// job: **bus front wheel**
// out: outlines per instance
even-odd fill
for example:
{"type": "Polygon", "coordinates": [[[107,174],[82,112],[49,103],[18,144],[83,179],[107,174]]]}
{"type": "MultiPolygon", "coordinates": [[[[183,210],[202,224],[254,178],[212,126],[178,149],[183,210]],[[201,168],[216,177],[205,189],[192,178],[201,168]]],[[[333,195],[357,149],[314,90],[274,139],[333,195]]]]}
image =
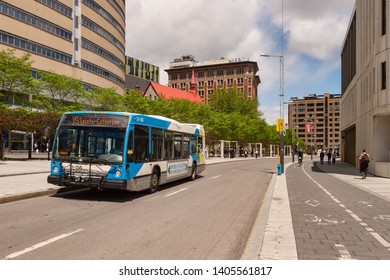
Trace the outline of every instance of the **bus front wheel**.
{"type": "Polygon", "coordinates": [[[159,184],[159,174],[157,170],[155,169],[154,169],[151,175],[150,188],[149,187],[148,191],[150,194],[156,192],[158,188],[159,184]]]}

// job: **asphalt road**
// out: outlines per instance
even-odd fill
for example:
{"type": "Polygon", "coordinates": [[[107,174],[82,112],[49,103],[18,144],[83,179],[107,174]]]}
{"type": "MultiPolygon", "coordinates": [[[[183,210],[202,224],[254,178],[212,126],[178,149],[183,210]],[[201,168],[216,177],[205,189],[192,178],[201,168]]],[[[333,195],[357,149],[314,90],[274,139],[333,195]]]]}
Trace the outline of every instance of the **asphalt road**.
{"type": "Polygon", "coordinates": [[[89,190],[81,190],[69,193],[14,202],[0,205],[0,230],[2,238],[0,240],[0,259],[59,259],[63,260],[82,259],[135,259],[142,260],[165,259],[219,259],[240,259],[244,247],[275,168],[275,160],[257,160],[226,163],[209,166],[195,182],[185,180],[162,186],[159,191],[151,195],[143,193],[129,193],[109,191],[99,192],[89,190]]]}

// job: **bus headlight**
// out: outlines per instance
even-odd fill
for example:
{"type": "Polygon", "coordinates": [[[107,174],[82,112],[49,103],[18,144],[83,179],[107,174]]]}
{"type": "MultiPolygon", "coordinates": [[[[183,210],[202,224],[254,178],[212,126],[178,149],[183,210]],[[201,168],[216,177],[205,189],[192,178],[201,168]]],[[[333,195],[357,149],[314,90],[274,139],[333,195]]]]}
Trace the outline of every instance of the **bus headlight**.
{"type": "Polygon", "coordinates": [[[121,171],[119,170],[117,170],[115,174],[116,177],[120,177],[121,175],[121,171]]]}

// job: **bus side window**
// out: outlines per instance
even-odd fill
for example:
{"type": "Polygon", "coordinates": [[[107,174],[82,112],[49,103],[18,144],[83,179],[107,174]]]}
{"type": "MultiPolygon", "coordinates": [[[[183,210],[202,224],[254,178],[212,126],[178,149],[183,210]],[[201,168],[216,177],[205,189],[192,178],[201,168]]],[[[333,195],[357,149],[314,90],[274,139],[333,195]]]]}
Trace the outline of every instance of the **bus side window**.
{"type": "Polygon", "coordinates": [[[174,147],[173,136],[173,132],[167,131],[166,130],[164,140],[164,144],[165,152],[164,159],[172,159],[174,158],[173,145],[174,147]]]}
{"type": "Polygon", "coordinates": [[[140,126],[135,126],[134,133],[134,161],[139,162],[143,162],[148,161],[149,151],[148,146],[149,134],[148,127],[140,126]]]}
{"type": "Polygon", "coordinates": [[[161,160],[163,156],[162,157],[163,147],[163,131],[162,129],[152,128],[152,143],[151,160],[161,160]]]}
{"type": "Polygon", "coordinates": [[[182,158],[182,134],[180,133],[175,133],[174,136],[174,157],[175,159],[179,159],[182,158]]]}

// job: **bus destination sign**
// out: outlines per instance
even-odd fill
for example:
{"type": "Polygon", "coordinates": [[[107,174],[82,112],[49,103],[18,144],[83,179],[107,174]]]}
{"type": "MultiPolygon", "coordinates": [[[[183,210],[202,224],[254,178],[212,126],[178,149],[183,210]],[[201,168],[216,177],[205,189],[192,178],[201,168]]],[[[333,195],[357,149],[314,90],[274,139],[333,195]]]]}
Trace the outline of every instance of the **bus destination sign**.
{"type": "Polygon", "coordinates": [[[79,126],[86,126],[103,127],[126,128],[129,118],[125,116],[103,115],[90,115],[84,114],[86,115],[65,114],[61,125],[79,126]]]}

